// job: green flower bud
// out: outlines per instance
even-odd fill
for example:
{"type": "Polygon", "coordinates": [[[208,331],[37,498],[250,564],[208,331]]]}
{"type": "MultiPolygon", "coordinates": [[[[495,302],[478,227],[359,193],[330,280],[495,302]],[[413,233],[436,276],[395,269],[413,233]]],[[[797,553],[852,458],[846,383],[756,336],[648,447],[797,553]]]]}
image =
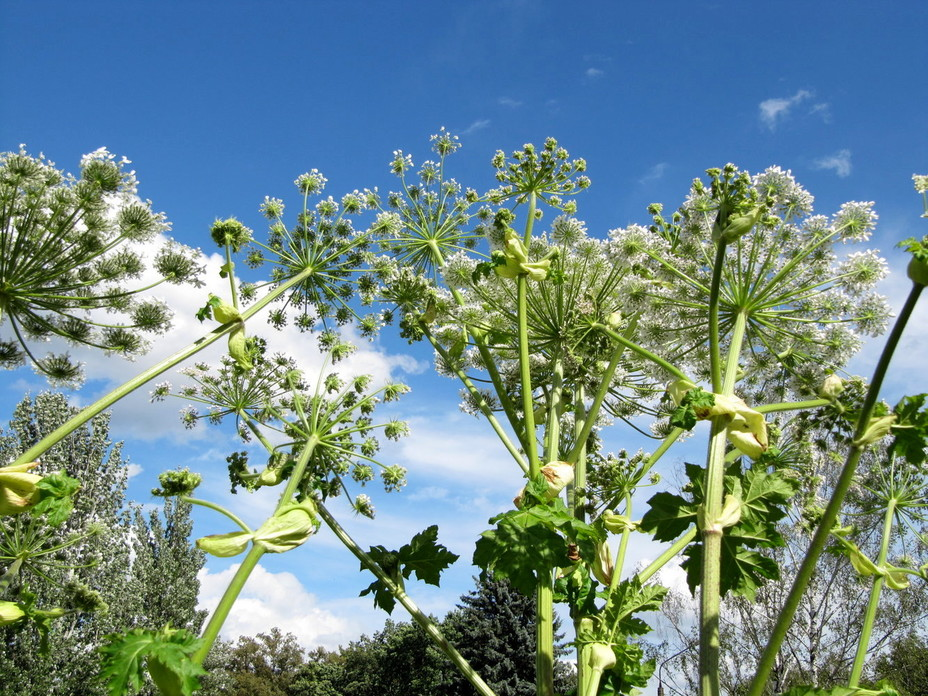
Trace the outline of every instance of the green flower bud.
{"type": "Polygon", "coordinates": [[[0,467],[0,515],[11,515],[23,512],[39,502],[41,493],[37,486],[38,482],[42,480],[41,475],[26,473],[31,469],[38,466],[38,462],[13,466],[0,467]]]}
{"type": "Polygon", "coordinates": [[[214,295],[210,295],[210,303],[214,318],[219,322],[223,324],[233,321],[241,320],[241,314],[234,306],[214,295]]]}
{"type": "Polygon", "coordinates": [[[12,624],[18,621],[24,617],[25,613],[23,610],[17,603],[8,601],[0,601],[0,626],[4,626],[12,624]]]}
{"type": "Polygon", "coordinates": [[[909,584],[909,574],[899,569],[892,569],[886,571],[884,578],[885,583],[890,589],[901,590],[908,588],[909,584]]]}
{"type": "Polygon", "coordinates": [[[871,418],[862,436],[853,442],[854,446],[861,447],[873,443],[881,439],[890,433],[891,429],[897,418],[895,414],[890,414],[883,416],[875,417],[871,418]]]}
{"type": "Polygon", "coordinates": [[[824,381],[819,391],[819,397],[834,401],[844,390],[844,382],[837,374],[830,374],[824,381]]]}
{"type": "Polygon", "coordinates": [[[216,220],[210,230],[213,241],[220,247],[224,247],[227,245],[235,252],[240,251],[252,238],[252,231],[235,218],[234,217],[224,220],[216,220]]]}
{"type": "Polygon", "coordinates": [[[244,531],[239,531],[230,533],[211,535],[196,540],[196,546],[201,550],[211,555],[218,557],[232,557],[244,552],[254,535],[244,531]]]}
{"type": "Polygon", "coordinates": [[[539,282],[546,279],[550,268],[551,258],[535,262],[529,262],[526,247],[516,232],[511,228],[507,227],[505,234],[503,257],[506,263],[495,266],[494,270],[500,277],[514,279],[521,275],[527,275],[531,279],[539,282]]]}
{"type": "Polygon", "coordinates": [[[913,257],[910,261],[907,268],[907,274],[911,281],[921,286],[928,286],[928,263],[915,257],[913,257]]]}
{"type": "Polygon", "coordinates": [[[316,515],[317,510],[314,502],[309,498],[300,503],[290,503],[286,505],[272,517],[267,520],[254,534],[254,542],[272,553],[281,553],[292,549],[304,543],[319,528],[319,522],[316,515]]]}
{"type": "Polygon", "coordinates": [[[760,204],[747,214],[731,218],[728,225],[718,234],[714,233],[713,236],[716,243],[722,242],[727,244],[735,241],[751,231],[756,224],[760,221],[766,210],[766,206],[760,204]]]}
{"type": "Polygon", "coordinates": [[[595,561],[591,565],[592,571],[597,580],[607,587],[611,585],[614,569],[614,564],[611,555],[611,549],[608,542],[604,541],[597,544],[595,561]]]}
{"type": "Polygon", "coordinates": [[[245,327],[243,321],[238,324],[229,335],[228,342],[228,347],[229,355],[235,360],[237,365],[244,370],[252,370],[253,364],[248,348],[247,338],[245,332],[245,327]]]}
{"type": "Polygon", "coordinates": [[[607,508],[601,516],[605,528],[610,532],[618,534],[627,530],[634,531],[638,526],[626,515],[621,515],[617,514],[607,508]]]}

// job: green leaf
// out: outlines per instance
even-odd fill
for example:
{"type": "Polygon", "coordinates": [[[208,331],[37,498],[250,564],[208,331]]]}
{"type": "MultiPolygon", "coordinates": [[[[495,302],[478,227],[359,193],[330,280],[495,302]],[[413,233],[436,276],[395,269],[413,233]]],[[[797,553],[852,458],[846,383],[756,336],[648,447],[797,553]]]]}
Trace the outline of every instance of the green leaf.
{"type": "Polygon", "coordinates": [[[554,585],[554,602],[569,604],[571,618],[576,619],[583,616],[590,616],[597,612],[595,601],[597,596],[596,589],[598,585],[597,581],[591,578],[588,568],[583,564],[577,563],[572,570],[557,578],[554,585]]]}
{"type": "Polygon", "coordinates": [[[643,586],[637,576],[623,581],[607,594],[607,602],[600,616],[600,621],[596,636],[599,640],[605,640],[614,635],[644,635],[652,630],[648,624],[634,615],[641,612],[658,611],[668,590],[665,586],[651,584],[643,586]]]}
{"type": "Polygon", "coordinates": [[[640,527],[644,531],[653,533],[655,541],[669,542],[676,539],[685,532],[696,522],[696,518],[698,505],[691,502],[678,495],[667,492],[660,492],[651,497],[648,501],[650,508],[640,521],[640,527]]]}
{"type": "MultiPolygon", "coordinates": [[[[438,526],[433,525],[415,535],[412,540],[398,551],[389,551],[381,545],[370,548],[368,554],[380,567],[400,588],[404,587],[403,579],[408,578],[414,572],[418,580],[438,586],[441,572],[454,563],[459,557],[437,542],[438,526]]],[[[378,578],[361,592],[359,596],[374,595],[374,603],[391,615],[397,601],[386,584],[378,578]]],[[[367,569],[362,562],[361,569],[367,569]]]]}
{"type": "Polygon", "coordinates": [[[32,507],[32,514],[46,514],[49,525],[56,526],[62,523],[69,515],[73,508],[72,496],[80,488],[80,482],[76,479],[69,476],[63,472],[58,472],[43,476],[41,480],[36,483],[36,488],[41,491],[39,502],[32,507]]]}
{"type": "Polygon", "coordinates": [[[409,544],[403,546],[398,554],[403,576],[407,579],[413,571],[417,579],[432,585],[439,586],[441,572],[454,563],[459,557],[437,542],[438,526],[434,525],[415,535],[409,544]]]}
{"type": "Polygon", "coordinates": [[[694,387],[686,392],[678,405],[670,415],[670,423],[673,427],[677,427],[687,430],[692,430],[698,420],[697,409],[710,409],[715,403],[715,397],[713,393],[705,391],[702,387],[694,387]]]}
{"type": "Polygon", "coordinates": [[[559,498],[547,504],[541,504],[507,512],[493,518],[490,522],[497,525],[495,529],[483,532],[475,547],[474,563],[483,569],[482,578],[490,571],[507,578],[520,591],[531,594],[541,574],[570,564],[568,543],[575,543],[582,558],[595,559],[596,545],[604,536],[603,532],[575,518],[559,498]]]}
{"type": "Polygon", "coordinates": [[[631,643],[620,643],[612,646],[616,659],[616,666],[604,673],[600,685],[599,696],[614,696],[637,693],[637,687],[645,687],[655,670],[655,659],[646,660],[642,649],[639,645],[631,643]]]}
{"type": "Polygon", "coordinates": [[[926,461],[926,455],[925,450],[928,445],[928,410],[925,405],[928,395],[923,393],[915,396],[904,396],[894,408],[897,418],[892,427],[892,432],[895,437],[891,446],[891,450],[914,465],[920,465],[926,461]]]}
{"type": "Polygon", "coordinates": [[[200,647],[201,641],[184,629],[173,629],[166,627],[159,631],[138,628],[123,634],[111,634],[105,637],[105,643],[98,649],[102,654],[101,676],[105,679],[110,696],[121,696],[128,692],[138,691],[145,683],[145,666],[165,696],[190,696],[199,686],[198,676],[205,674],[205,670],[189,657],[200,647]]]}

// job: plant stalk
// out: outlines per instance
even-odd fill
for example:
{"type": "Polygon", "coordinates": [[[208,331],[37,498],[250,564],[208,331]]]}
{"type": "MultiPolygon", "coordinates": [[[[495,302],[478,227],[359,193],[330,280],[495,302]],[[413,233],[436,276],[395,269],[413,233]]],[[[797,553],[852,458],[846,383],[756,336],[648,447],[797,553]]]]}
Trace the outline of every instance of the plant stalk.
{"type": "MultiPolygon", "coordinates": [[[[801,598],[813,575],[818,559],[826,546],[828,538],[837,518],[847,492],[853,481],[857,465],[866,445],[852,444],[847,458],[829,502],[813,537],[757,667],[757,671],[746,696],[762,696],[766,682],[775,664],[777,656],[799,605],[801,598]]],[[[885,376],[906,325],[911,317],[924,286],[914,283],[897,318],[879,359],[859,416],[854,436],[855,442],[863,435],[871,418],[885,376]]]]}
{"type": "MultiPolygon", "coordinates": [[[[884,579],[882,575],[874,575],[873,582],[869,599],[864,616],[864,620],[848,685],[852,687],[858,686],[862,674],[875,620],[884,579]]],[[[879,568],[884,566],[888,554],[893,518],[895,513],[897,500],[890,497],[885,514],[881,546],[876,564],[879,568]]]]}

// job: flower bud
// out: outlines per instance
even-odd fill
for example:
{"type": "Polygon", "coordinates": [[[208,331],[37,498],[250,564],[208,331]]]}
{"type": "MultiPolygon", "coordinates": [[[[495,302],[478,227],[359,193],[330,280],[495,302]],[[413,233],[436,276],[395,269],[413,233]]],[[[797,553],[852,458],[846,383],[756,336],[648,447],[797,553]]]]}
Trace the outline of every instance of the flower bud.
{"type": "Polygon", "coordinates": [[[611,549],[608,542],[604,541],[597,544],[595,561],[591,564],[591,569],[595,578],[605,586],[610,586],[613,577],[614,569],[614,565],[611,554],[611,549]]]}
{"type": "Polygon", "coordinates": [[[0,601],[0,627],[12,624],[18,621],[24,617],[25,613],[23,610],[17,603],[8,601],[0,601]]]}
{"type": "MultiPolygon", "coordinates": [[[[540,474],[543,475],[546,481],[546,488],[544,494],[544,501],[550,501],[557,497],[562,490],[574,481],[574,474],[573,465],[566,462],[551,462],[540,469],[540,474]]],[[[521,509],[526,488],[524,486],[513,500],[515,507],[521,509]]]]}
{"type": "Polygon", "coordinates": [[[230,557],[235,556],[243,552],[247,548],[248,544],[253,538],[253,534],[243,531],[212,535],[207,536],[196,540],[196,546],[203,551],[211,555],[218,557],[230,557]]]}
{"type": "Polygon", "coordinates": [[[819,397],[833,401],[844,391],[844,382],[837,374],[830,374],[824,381],[819,391],[819,397]]]}
{"type": "Polygon", "coordinates": [[[873,443],[881,439],[890,433],[891,429],[897,418],[895,414],[888,414],[888,415],[871,418],[862,436],[852,442],[858,447],[873,443]]]}
{"type": "Polygon", "coordinates": [[[41,475],[26,473],[31,469],[38,466],[38,462],[0,468],[0,515],[10,515],[23,512],[38,502],[41,494],[36,484],[42,479],[41,475]]]}
{"type": "Polygon", "coordinates": [[[210,295],[210,303],[215,320],[223,324],[233,321],[241,320],[241,314],[234,306],[214,295],[210,295]]]}
{"type": "Polygon", "coordinates": [[[910,261],[907,268],[907,274],[912,282],[921,286],[928,286],[928,263],[914,256],[910,261]]]}
{"type": "Polygon", "coordinates": [[[558,495],[565,487],[573,482],[574,478],[574,472],[573,465],[566,462],[552,462],[541,468],[540,473],[547,479],[548,483],[547,495],[548,499],[552,499],[558,495]]]}
{"type": "Polygon", "coordinates": [[[304,543],[318,528],[319,522],[316,516],[317,509],[312,499],[307,499],[300,503],[291,503],[285,506],[261,526],[254,535],[254,542],[261,546],[267,551],[273,553],[281,553],[292,549],[304,543]]]}
{"type": "Polygon", "coordinates": [[[638,526],[626,515],[620,515],[610,510],[605,510],[601,517],[605,528],[612,533],[622,533],[627,530],[634,531],[638,526]]]}

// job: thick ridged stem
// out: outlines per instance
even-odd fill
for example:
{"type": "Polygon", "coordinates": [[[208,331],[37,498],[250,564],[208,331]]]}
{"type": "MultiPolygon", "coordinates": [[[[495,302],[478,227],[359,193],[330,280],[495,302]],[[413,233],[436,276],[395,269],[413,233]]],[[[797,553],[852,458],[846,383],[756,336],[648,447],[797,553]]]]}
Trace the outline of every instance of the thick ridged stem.
{"type": "MultiPolygon", "coordinates": [[[[704,523],[701,530],[703,541],[703,561],[700,593],[700,696],[720,696],[719,676],[721,644],[719,626],[722,540],[724,531],[718,522],[723,508],[726,437],[729,416],[721,415],[712,418],[705,488],[705,498],[703,503],[704,523]]],[[[733,394],[738,370],[738,361],[746,327],[745,313],[738,313],[734,326],[723,379],[720,383],[720,393],[727,396],[733,394]]]]}

